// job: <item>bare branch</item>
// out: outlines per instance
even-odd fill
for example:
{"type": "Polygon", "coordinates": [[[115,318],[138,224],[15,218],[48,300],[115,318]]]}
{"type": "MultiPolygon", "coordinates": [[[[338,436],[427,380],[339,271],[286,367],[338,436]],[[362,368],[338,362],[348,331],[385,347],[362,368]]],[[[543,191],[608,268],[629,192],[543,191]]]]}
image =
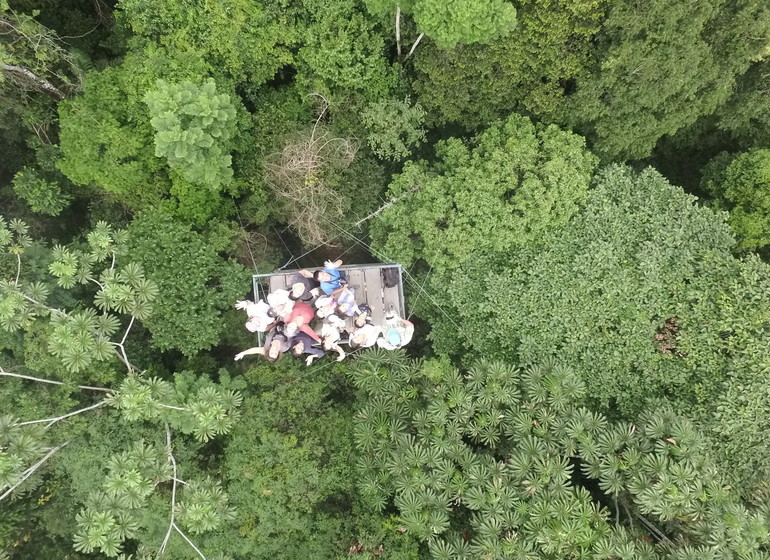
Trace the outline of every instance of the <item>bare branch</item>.
{"type": "Polygon", "coordinates": [[[400,201],[420,189],[420,186],[414,186],[413,188],[408,190],[397,197],[391,198],[389,201],[379,208],[365,217],[353,224],[352,228],[357,227],[363,223],[376,216],[391,206],[400,201]]]}
{"type": "Polygon", "coordinates": [[[174,522],[173,527],[184,539],[195,551],[201,558],[203,560],[207,560],[205,556],[191,540],[186,536],[184,532],[183,533],[179,527],[174,522]]]}
{"type": "MultiPolygon", "coordinates": [[[[28,380],[45,383],[59,385],[65,385],[65,383],[63,382],[14,373],[5,371],[1,366],[0,369],[0,376],[7,376],[25,379],[28,380]]],[[[111,390],[106,388],[82,385],[76,385],[79,389],[99,391],[106,392],[110,392],[111,390]]]]}
{"type": "Polygon", "coordinates": [[[405,58],[404,60],[406,60],[410,58],[414,52],[416,48],[424,36],[424,33],[421,33],[417,38],[413,44],[409,52],[405,58]]]}
{"type": "Polygon", "coordinates": [[[98,408],[107,404],[107,400],[102,400],[95,404],[63,415],[58,417],[22,422],[18,424],[19,426],[47,422],[45,427],[46,429],[58,422],[69,417],[98,408]]]}
{"type": "Polygon", "coordinates": [[[0,68],[19,84],[23,86],[28,86],[33,89],[49,95],[60,101],[64,99],[65,95],[49,81],[37,75],[27,68],[21,66],[2,64],[0,68]]]}
{"type": "Polygon", "coordinates": [[[172,451],[171,442],[171,432],[168,424],[165,424],[168,462],[172,465],[173,471],[173,475],[170,522],[168,529],[162,543],[159,548],[158,556],[161,556],[164,552],[175,524],[176,491],[177,479],[177,465],[172,451]]]}
{"type": "Polygon", "coordinates": [[[357,148],[351,139],[335,137],[317,121],[311,131],[307,131],[297,139],[287,143],[282,151],[270,157],[265,166],[267,182],[277,196],[288,200],[289,223],[306,243],[311,245],[328,244],[334,236],[329,230],[329,222],[341,221],[344,217],[344,202],[343,197],[327,184],[324,176],[329,173],[340,172],[348,167],[355,159],[357,148]]]}
{"type": "Polygon", "coordinates": [[[170,521],[168,529],[158,552],[158,557],[162,556],[165,551],[167,545],[172,531],[176,531],[195,551],[203,560],[207,560],[205,556],[198,548],[176,524],[175,521],[176,497],[177,483],[187,484],[177,478],[177,464],[173,452],[171,441],[171,432],[168,424],[165,424],[168,462],[172,465],[173,472],[170,521]]]}
{"type": "Polygon", "coordinates": [[[188,411],[189,409],[187,408],[170,405],[165,404],[161,403],[157,403],[159,407],[170,409],[184,411],[188,411]]]}
{"type": "Polygon", "coordinates": [[[69,443],[68,441],[50,450],[39,462],[25,470],[20,479],[4,493],[0,497],[0,502],[9,495],[28,478],[41,466],[54,454],[69,443]]]}
{"type": "Polygon", "coordinates": [[[128,326],[126,330],[120,343],[121,346],[123,346],[130,331],[133,325],[135,320],[135,316],[132,316],[128,326]]]}

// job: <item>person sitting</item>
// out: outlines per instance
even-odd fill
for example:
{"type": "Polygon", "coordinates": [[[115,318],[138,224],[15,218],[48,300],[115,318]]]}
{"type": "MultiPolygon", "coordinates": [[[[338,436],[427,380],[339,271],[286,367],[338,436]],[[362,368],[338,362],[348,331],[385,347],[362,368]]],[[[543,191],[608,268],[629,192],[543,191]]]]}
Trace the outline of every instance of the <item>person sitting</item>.
{"type": "Polygon", "coordinates": [[[319,348],[313,347],[314,340],[309,336],[303,332],[298,332],[291,340],[292,347],[291,348],[292,354],[296,357],[300,357],[304,354],[308,354],[308,355],[305,361],[306,365],[311,365],[314,359],[320,358],[325,355],[325,351],[319,348]]]}
{"type": "Polygon", "coordinates": [[[344,351],[338,344],[341,339],[345,324],[343,320],[335,315],[330,315],[324,322],[321,328],[321,338],[323,342],[323,347],[326,352],[335,351],[338,353],[337,362],[342,361],[346,355],[344,351]]]}
{"type": "Polygon", "coordinates": [[[284,319],[287,316],[291,314],[294,306],[294,300],[291,299],[289,291],[284,289],[278,289],[267,295],[267,301],[271,308],[275,311],[277,316],[284,319]]]}
{"type": "Polygon", "coordinates": [[[327,295],[335,295],[344,288],[347,282],[338,269],[342,264],[342,260],[338,260],[334,262],[328,261],[324,263],[324,268],[315,272],[312,277],[320,284],[320,288],[323,293],[327,295]]]}
{"type": "Polygon", "coordinates": [[[265,340],[263,346],[250,348],[239,353],[233,358],[237,362],[247,355],[262,355],[267,360],[272,363],[278,361],[282,356],[284,352],[288,351],[291,346],[290,340],[282,328],[281,322],[270,331],[265,340]]]}
{"type": "Polygon", "coordinates": [[[289,297],[294,301],[302,301],[311,304],[321,293],[319,282],[313,279],[313,274],[306,270],[300,270],[293,275],[291,279],[291,289],[289,297]]]}
{"type": "Polygon", "coordinates": [[[368,348],[374,346],[378,339],[382,334],[382,328],[369,323],[354,330],[348,342],[350,349],[355,350],[361,348],[368,348]]]}
{"type": "Polygon", "coordinates": [[[319,311],[316,312],[316,316],[323,319],[335,313],[337,304],[335,298],[332,296],[321,296],[315,301],[315,305],[319,311]]]}
{"type": "Polygon", "coordinates": [[[340,316],[352,317],[359,314],[359,309],[355,301],[354,292],[345,286],[337,295],[335,313],[340,316]]]}
{"type": "Polygon", "coordinates": [[[304,302],[295,302],[291,314],[285,317],[286,326],[285,327],[285,334],[290,338],[295,336],[298,331],[304,332],[314,340],[320,342],[320,338],[313,330],[310,325],[315,315],[312,308],[304,302]]]}
{"type": "Polygon", "coordinates": [[[409,343],[413,335],[414,329],[413,323],[398,316],[392,308],[385,316],[385,321],[382,327],[383,337],[377,340],[377,345],[382,348],[388,350],[394,350],[402,347],[409,343]]]}
{"type": "Polygon", "coordinates": [[[372,324],[371,315],[372,311],[370,307],[366,304],[358,305],[358,314],[354,320],[354,325],[358,328],[360,328],[367,324],[372,324]]]}
{"type": "Polygon", "coordinates": [[[245,325],[250,332],[266,332],[275,325],[275,319],[276,315],[267,303],[260,299],[257,303],[247,300],[236,301],[235,308],[241,310],[245,310],[249,319],[245,325]]]}

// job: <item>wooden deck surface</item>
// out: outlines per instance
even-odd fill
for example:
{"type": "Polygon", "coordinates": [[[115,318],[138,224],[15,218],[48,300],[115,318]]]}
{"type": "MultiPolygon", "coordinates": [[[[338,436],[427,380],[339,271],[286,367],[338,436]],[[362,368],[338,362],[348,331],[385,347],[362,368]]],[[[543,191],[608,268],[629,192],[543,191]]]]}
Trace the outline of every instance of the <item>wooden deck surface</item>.
{"type": "MultiPolygon", "coordinates": [[[[349,286],[354,293],[357,304],[368,304],[372,310],[372,322],[376,325],[382,325],[386,311],[392,306],[400,315],[405,318],[405,310],[402,305],[403,299],[402,286],[400,282],[395,286],[390,288],[385,287],[382,272],[393,265],[356,267],[355,265],[346,265],[339,268],[348,278],[349,286]]],[[[291,289],[291,278],[297,270],[290,270],[275,273],[266,277],[254,277],[255,283],[259,281],[266,281],[266,288],[271,292],[280,289],[291,289]]],[[[354,331],[353,318],[347,318],[346,323],[349,332],[354,331]]],[[[264,296],[260,295],[254,296],[258,299],[264,296]]]]}

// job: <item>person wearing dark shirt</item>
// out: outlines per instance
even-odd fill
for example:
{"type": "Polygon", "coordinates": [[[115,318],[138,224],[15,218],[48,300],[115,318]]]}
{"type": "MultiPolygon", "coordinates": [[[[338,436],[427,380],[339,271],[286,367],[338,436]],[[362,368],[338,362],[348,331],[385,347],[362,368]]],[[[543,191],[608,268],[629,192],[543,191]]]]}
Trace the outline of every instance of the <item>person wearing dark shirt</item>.
{"type": "Polygon", "coordinates": [[[308,355],[306,359],[306,365],[310,366],[314,359],[323,357],[326,353],[322,349],[313,347],[314,340],[309,336],[302,332],[298,332],[291,340],[292,345],[291,350],[295,357],[300,357],[304,354],[308,355]]]}
{"type": "Polygon", "coordinates": [[[250,348],[239,353],[235,356],[234,360],[238,361],[247,355],[262,355],[270,362],[276,362],[281,358],[284,352],[288,351],[291,347],[290,339],[285,333],[283,329],[283,324],[279,322],[268,334],[264,342],[263,346],[250,348]]]}
{"type": "Polygon", "coordinates": [[[306,270],[300,270],[291,277],[291,292],[289,297],[295,301],[301,301],[307,303],[312,303],[320,294],[320,283],[314,279],[312,273],[306,270]]]}

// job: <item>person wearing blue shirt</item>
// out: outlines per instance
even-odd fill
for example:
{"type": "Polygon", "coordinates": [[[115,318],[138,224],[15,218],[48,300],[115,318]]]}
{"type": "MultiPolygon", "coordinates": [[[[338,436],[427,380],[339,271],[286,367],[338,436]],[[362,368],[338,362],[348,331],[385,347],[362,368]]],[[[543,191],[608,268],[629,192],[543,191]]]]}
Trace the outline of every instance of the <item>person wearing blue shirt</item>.
{"type": "Polygon", "coordinates": [[[320,287],[323,293],[327,295],[335,295],[344,289],[347,283],[340,272],[337,268],[343,263],[340,259],[334,262],[326,261],[323,269],[319,270],[314,273],[314,279],[320,283],[320,287]]]}

